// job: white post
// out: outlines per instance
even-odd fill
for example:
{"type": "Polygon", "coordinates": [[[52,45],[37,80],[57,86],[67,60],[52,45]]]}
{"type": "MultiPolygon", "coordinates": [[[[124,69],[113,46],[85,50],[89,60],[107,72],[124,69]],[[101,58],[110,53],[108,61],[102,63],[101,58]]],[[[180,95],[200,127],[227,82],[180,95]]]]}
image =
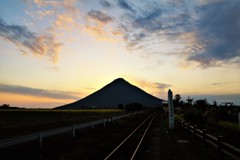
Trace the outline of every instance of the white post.
{"type": "Polygon", "coordinates": [[[240,112],[238,112],[239,124],[240,126],[240,112]]]}
{"type": "Polygon", "coordinates": [[[74,139],[75,137],[75,127],[76,126],[72,125],[73,137],[74,139]]]}
{"type": "Polygon", "coordinates": [[[42,147],[42,143],[43,139],[42,134],[41,132],[39,135],[39,145],[41,149],[42,147]]]}
{"type": "Polygon", "coordinates": [[[174,114],[173,99],[173,94],[171,90],[169,88],[168,95],[168,105],[169,119],[169,129],[173,129],[174,127],[174,114]]]}

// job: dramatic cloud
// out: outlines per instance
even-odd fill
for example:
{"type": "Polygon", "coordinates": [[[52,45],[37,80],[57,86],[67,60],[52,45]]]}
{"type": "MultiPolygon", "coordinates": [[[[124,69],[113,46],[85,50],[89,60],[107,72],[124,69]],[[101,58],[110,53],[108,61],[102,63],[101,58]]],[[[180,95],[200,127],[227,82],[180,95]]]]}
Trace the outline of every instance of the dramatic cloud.
{"type": "Polygon", "coordinates": [[[197,33],[198,42],[205,46],[205,48],[199,52],[197,52],[189,57],[189,60],[193,60],[198,62],[205,66],[209,66],[214,65],[215,61],[226,61],[240,56],[240,16],[239,12],[240,8],[240,1],[236,0],[233,0],[230,2],[222,0],[223,1],[218,1],[211,3],[209,3],[199,8],[200,18],[196,25],[197,29],[196,33],[197,33]]]}
{"type": "MultiPolygon", "coordinates": [[[[62,28],[66,29],[77,28],[80,32],[95,36],[99,39],[101,37],[108,37],[103,39],[108,39],[112,36],[121,36],[126,44],[127,49],[136,51],[144,55],[144,57],[149,57],[153,54],[161,56],[170,55],[178,56],[179,63],[183,64],[187,63],[197,65],[191,62],[195,62],[204,68],[219,65],[226,63],[231,63],[240,64],[240,14],[238,14],[240,9],[240,0],[231,0],[231,2],[224,0],[199,0],[195,1],[175,0],[167,0],[157,1],[153,0],[141,1],[135,1],[119,0],[115,1],[103,0],[96,1],[90,0],[86,1],[66,0],[61,1],[51,0],[35,0],[34,2],[30,2],[38,5],[41,10],[37,12],[40,17],[56,14],[55,22],[56,26],[51,28],[58,30],[62,28]],[[86,9],[80,9],[84,4],[86,9]],[[58,10],[61,9],[61,13],[56,12],[58,10]],[[95,7],[95,2],[98,2],[95,7]]],[[[38,36],[34,35],[36,40],[38,36]]],[[[24,46],[29,46],[24,43],[24,46]]]]}
{"type": "Polygon", "coordinates": [[[198,62],[203,67],[208,67],[227,62],[236,58],[235,62],[239,61],[240,50],[240,24],[240,14],[237,13],[240,9],[240,1],[236,0],[229,2],[222,0],[210,1],[188,2],[180,0],[178,1],[156,1],[136,3],[133,1],[130,6],[130,3],[124,0],[119,0],[117,6],[127,11],[133,11],[131,12],[124,12],[121,16],[121,21],[119,21],[118,30],[121,30],[124,39],[126,43],[126,47],[131,50],[140,50],[145,54],[150,54],[154,53],[163,54],[175,54],[185,60],[198,62]],[[156,50],[156,48],[162,48],[162,50],[156,50]],[[171,48],[167,48],[170,44],[171,48]]]}
{"type": "Polygon", "coordinates": [[[0,84],[0,92],[4,92],[18,94],[34,96],[40,97],[44,97],[56,99],[74,99],[76,100],[80,98],[74,95],[78,94],[79,93],[72,92],[60,91],[52,90],[48,90],[33,88],[21,86],[9,85],[4,84],[0,84]]]}
{"type": "Polygon", "coordinates": [[[112,21],[113,21],[112,17],[107,15],[107,14],[101,11],[95,10],[91,10],[91,11],[87,13],[88,17],[92,17],[91,18],[103,23],[108,23],[112,21]]]}
{"type": "Polygon", "coordinates": [[[160,54],[172,54],[177,51],[176,46],[180,46],[177,41],[181,42],[177,38],[179,34],[183,32],[188,29],[183,29],[190,24],[192,18],[190,12],[189,14],[185,8],[181,9],[177,8],[177,6],[173,6],[167,3],[159,2],[153,2],[151,3],[145,3],[141,5],[141,9],[138,8],[136,14],[130,14],[126,13],[120,25],[119,25],[124,35],[124,39],[126,43],[127,48],[131,50],[141,50],[145,54],[159,53],[160,54]],[[158,49],[161,48],[161,50],[158,49]]]}
{"type": "Polygon", "coordinates": [[[25,27],[16,25],[9,25],[5,23],[1,18],[0,21],[0,36],[12,42],[17,46],[19,47],[21,52],[25,54],[31,53],[38,56],[47,56],[52,62],[56,62],[56,61],[58,57],[58,51],[61,44],[57,41],[53,35],[49,34],[45,34],[39,35],[30,31],[25,27]]]}

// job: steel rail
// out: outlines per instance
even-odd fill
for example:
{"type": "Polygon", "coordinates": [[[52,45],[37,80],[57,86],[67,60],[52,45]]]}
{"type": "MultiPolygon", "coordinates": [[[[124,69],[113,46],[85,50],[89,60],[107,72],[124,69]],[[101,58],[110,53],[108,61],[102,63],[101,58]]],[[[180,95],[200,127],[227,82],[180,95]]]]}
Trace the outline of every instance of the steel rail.
{"type": "Polygon", "coordinates": [[[140,141],[133,154],[131,158],[131,160],[133,160],[142,142],[148,130],[154,119],[156,115],[154,115],[147,127],[140,141]]]}
{"type": "Polygon", "coordinates": [[[149,118],[153,116],[153,114],[152,114],[144,120],[138,127],[134,129],[135,130],[131,132],[118,146],[109,154],[108,155],[104,160],[106,160],[112,156],[126,141],[141,127],[149,118]]]}

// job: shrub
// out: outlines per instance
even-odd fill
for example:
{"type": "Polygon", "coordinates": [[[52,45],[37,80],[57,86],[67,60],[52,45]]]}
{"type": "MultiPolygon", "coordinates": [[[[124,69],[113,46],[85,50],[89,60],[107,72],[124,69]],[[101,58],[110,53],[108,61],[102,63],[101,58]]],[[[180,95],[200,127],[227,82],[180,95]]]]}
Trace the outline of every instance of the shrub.
{"type": "Polygon", "coordinates": [[[187,113],[185,114],[184,115],[184,120],[186,120],[188,122],[199,125],[203,125],[205,123],[205,119],[203,115],[199,113],[187,113]]]}
{"type": "Polygon", "coordinates": [[[239,124],[226,121],[219,121],[218,124],[220,126],[224,128],[225,128],[235,131],[239,131],[240,133],[240,125],[239,124]]]}
{"type": "Polygon", "coordinates": [[[132,103],[128,105],[126,105],[126,110],[129,111],[134,111],[143,110],[143,105],[138,103],[132,103]]]}

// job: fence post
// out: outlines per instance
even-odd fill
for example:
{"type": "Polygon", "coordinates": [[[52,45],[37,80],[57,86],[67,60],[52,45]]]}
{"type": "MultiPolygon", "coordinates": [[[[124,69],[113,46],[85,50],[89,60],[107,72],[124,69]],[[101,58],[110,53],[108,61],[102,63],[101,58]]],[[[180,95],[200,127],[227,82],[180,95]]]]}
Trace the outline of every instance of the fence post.
{"type": "Polygon", "coordinates": [[[196,140],[197,140],[196,129],[197,129],[197,125],[193,125],[193,139],[196,140]]]}
{"type": "Polygon", "coordinates": [[[75,126],[73,124],[72,126],[73,138],[75,138],[75,126]]]}
{"type": "Polygon", "coordinates": [[[202,129],[202,141],[204,148],[208,149],[207,148],[207,144],[206,140],[207,138],[206,133],[207,135],[207,129],[202,129]]]}
{"type": "Polygon", "coordinates": [[[93,122],[91,126],[92,130],[94,129],[94,125],[93,122]]]}
{"type": "Polygon", "coordinates": [[[191,125],[187,122],[185,122],[187,131],[190,136],[190,129],[189,125],[191,125]]]}
{"type": "Polygon", "coordinates": [[[184,125],[186,130],[188,130],[188,126],[186,122],[184,120],[184,125]]]}
{"type": "Polygon", "coordinates": [[[164,110],[163,112],[163,123],[164,129],[166,127],[165,122],[166,124],[166,114],[164,110]]]}
{"type": "Polygon", "coordinates": [[[106,124],[106,120],[104,119],[103,125],[105,128],[106,124]]]}
{"type": "Polygon", "coordinates": [[[40,150],[42,147],[42,142],[43,140],[42,133],[39,133],[39,144],[40,150]]]}
{"type": "Polygon", "coordinates": [[[112,126],[112,121],[113,121],[111,116],[110,118],[109,116],[108,121],[109,126],[112,126]]]}
{"type": "Polygon", "coordinates": [[[43,158],[43,150],[42,146],[43,138],[42,133],[39,133],[39,159],[42,160],[43,158]]]}
{"type": "Polygon", "coordinates": [[[224,160],[225,159],[224,154],[222,151],[223,147],[221,142],[223,141],[224,137],[222,136],[217,136],[217,140],[218,150],[218,154],[219,160],[224,160]]]}
{"type": "Polygon", "coordinates": [[[180,120],[181,124],[181,127],[184,127],[184,121],[182,120],[180,120]]]}

